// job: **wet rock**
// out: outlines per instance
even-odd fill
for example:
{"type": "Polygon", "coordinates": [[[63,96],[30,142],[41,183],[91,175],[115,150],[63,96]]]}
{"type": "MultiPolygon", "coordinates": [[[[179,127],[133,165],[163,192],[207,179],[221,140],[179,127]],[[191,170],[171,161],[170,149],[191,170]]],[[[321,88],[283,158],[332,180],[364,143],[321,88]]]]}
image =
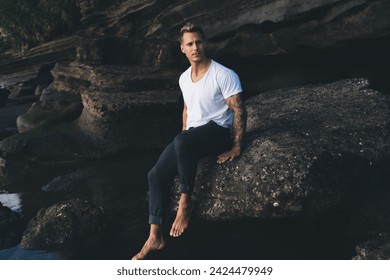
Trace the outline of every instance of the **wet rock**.
{"type": "Polygon", "coordinates": [[[24,228],[24,223],[22,217],[19,213],[13,211],[7,207],[3,206],[0,201],[0,237],[1,235],[0,242],[0,249],[2,249],[14,246],[20,242],[24,228]]]}
{"type": "Polygon", "coordinates": [[[21,246],[25,249],[35,249],[58,250],[75,246],[97,240],[104,232],[106,224],[103,210],[89,202],[78,199],[74,199],[64,202],[58,203],[46,209],[41,209],[33,219],[29,223],[23,235],[21,246]]]}
{"type": "Polygon", "coordinates": [[[251,218],[282,217],[309,215],[334,210],[341,205],[349,207],[353,199],[361,195],[361,190],[368,181],[370,164],[380,162],[390,154],[389,112],[389,97],[369,88],[367,79],[351,79],[328,84],[307,86],[266,92],[247,100],[246,104],[248,112],[248,129],[245,149],[239,159],[222,165],[217,165],[214,159],[206,159],[199,164],[196,187],[198,203],[195,213],[200,218],[213,220],[251,218]]]}
{"type": "Polygon", "coordinates": [[[389,234],[382,234],[377,236],[377,237],[356,246],[356,256],[353,258],[356,260],[390,260],[390,239],[388,235],[389,234]]]}

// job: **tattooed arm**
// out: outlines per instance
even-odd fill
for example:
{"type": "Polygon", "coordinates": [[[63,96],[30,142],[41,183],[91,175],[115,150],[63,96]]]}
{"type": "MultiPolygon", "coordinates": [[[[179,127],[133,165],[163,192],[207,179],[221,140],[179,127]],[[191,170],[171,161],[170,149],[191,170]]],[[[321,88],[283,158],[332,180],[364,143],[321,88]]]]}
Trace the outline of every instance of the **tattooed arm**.
{"type": "Polygon", "coordinates": [[[232,160],[239,156],[242,148],[244,135],[246,131],[247,113],[241,98],[240,94],[236,94],[226,99],[227,104],[229,108],[233,111],[234,118],[233,125],[233,145],[232,149],[222,154],[217,157],[217,162],[221,164],[228,160],[232,160]]]}

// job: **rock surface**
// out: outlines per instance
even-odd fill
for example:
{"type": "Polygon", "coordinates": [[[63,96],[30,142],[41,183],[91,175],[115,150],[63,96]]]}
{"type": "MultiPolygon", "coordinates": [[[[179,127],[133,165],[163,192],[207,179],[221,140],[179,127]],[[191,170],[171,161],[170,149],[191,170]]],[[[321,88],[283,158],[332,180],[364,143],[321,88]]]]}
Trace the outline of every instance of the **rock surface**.
{"type": "Polygon", "coordinates": [[[76,199],[71,200],[56,204],[46,209],[40,210],[34,218],[29,223],[21,241],[21,246],[26,249],[36,249],[59,250],[81,244],[89,241],[102,235],[106,227],[104,214],[102,209],[89,202],[76,199]]]}
{"type": "Polygon", "coordinates": [[[390,260],[390,241],[389,237],[385,234],[382,234],[375,238],[358,245],[356,248],[357,255],[353,258],[356,260],[390,260]]]}
{"type": "Polygon", "coordinates": [[[389,97],[371,89],[366,79],[352,79],[321,85],[309,85],[304,87],[285,89],[264,93],[250,99],[246,103],[248,114],[248,129],[246,147],[240,158],[236,161],[219,166],[211,159],[201,162],[197,179],[198,205],[194,212],[201,218],[214,220],[229,219],[282,217],[310,215],[331,210],[342,204],[348,205],[369,180],[369,169],[373,162],[379,162],[390,155],[389,122],[389,97]]]}
{"type": "Polygon", "coordinates": [[[57,65],[52,72],[56,78],[53,84],[43,92],[39,102],[35,103],[28,112],[18,118],[18,128],[23,133],[12,136],[0,142],[3,158],[20,157],[29,160],[38,161],[80,159],[100,157],[117,153],[125,149],[137,150],[142,149],[154,149],[164,147],[180,129],[182,102],[181,95],[177,88],[178,71],[161,71],[151,68],[114,66],[108,67],[94,67],[75,63],[68,65],[57,65]],[[78,118],[72,122],[66,122],[78,115],[78,118]]]}

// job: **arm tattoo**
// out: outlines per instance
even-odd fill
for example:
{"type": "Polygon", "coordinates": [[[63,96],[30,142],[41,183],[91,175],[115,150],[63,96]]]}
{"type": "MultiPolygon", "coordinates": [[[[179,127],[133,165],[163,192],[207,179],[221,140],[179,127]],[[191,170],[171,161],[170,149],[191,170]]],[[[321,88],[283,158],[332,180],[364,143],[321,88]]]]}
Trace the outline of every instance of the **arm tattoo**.
{"type": "Polygon", "coordinates": [[[233,128],[233,146],[240,147],[242,147],[244,135],[246,131],[247,113],[247,112],[241,99],[240,94],[238,94],[231,97],[226,100],[227,102],[228,107],[232,110],[234,115],[233,128]]]}

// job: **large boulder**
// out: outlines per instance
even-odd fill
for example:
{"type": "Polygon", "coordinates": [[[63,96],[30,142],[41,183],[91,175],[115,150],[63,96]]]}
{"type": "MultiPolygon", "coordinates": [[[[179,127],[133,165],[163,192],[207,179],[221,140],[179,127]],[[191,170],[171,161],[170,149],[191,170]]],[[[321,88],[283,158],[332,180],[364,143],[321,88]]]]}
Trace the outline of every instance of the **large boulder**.
{"type": "Polygon", "coordinates": [[[89,202],[78,199],[72,199],[70,200],[58,203],[46,209],[41,209],[29,223],[24,233],[20,244],[25,249],[36,249],[59,250],[79,245],[98,240],[103,236],[106,229],[106,223],[104,213],[102,209],[89,202]]]}
{"type": "Polygon", "coordinates": [[[323,85],[311,85],[295,88],[283,89],[260,94],[246,101],[248,113],[248,128],[245,149],[239,159],[222,165],[217,165],[214,159],[205,159],[199,165],[196,187],[197,197],[197,204],[194,214],[203,219],[216,220],[250,218],[285,217],[308,215],[334,210],[341,205],[347,207],[353,204],[355,199],[368,181],[370,165],[390,156],[389,121],[389,97],[369,88],[369,82],[365,79],[351,79],[323,85]]]}

